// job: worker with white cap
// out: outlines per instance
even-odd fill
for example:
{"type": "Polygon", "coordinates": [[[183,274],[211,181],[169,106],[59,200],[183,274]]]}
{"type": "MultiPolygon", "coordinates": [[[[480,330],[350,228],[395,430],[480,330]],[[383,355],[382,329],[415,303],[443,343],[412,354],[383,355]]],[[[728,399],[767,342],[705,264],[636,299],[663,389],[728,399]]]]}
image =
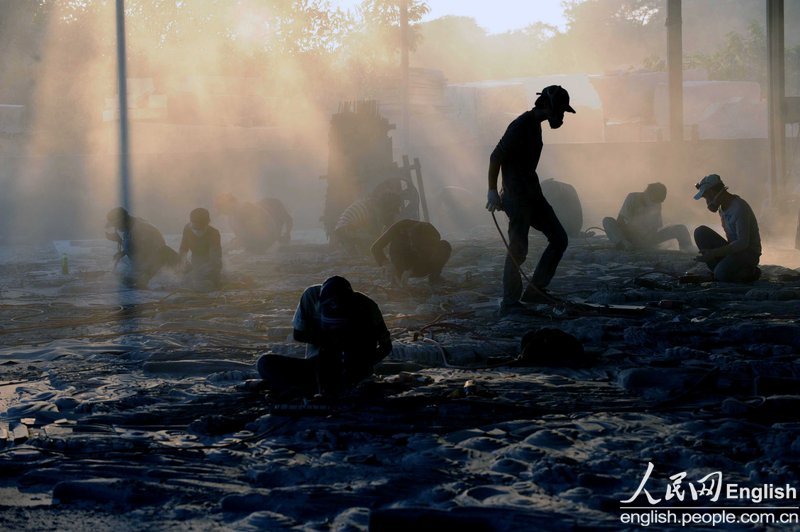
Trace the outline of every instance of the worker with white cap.
{"type": "Polygon", "coordinates": [[[698,261],[706,263],[713,273],[714,280],[724,282],[752,282],[760,277],[761,272],[758,266],[761,253],[761,242],[758,224],[754,212],[747,202],[737,195],[730,194],[718,174],[711,174],[704,177],[696,186],[698,192],[694,195],[694,200],[705,199],[708,209],[712,212],[719,212],[725,238],[707,226],[699,226],[694,233],[694,240],[699,250],[698,261]]]}

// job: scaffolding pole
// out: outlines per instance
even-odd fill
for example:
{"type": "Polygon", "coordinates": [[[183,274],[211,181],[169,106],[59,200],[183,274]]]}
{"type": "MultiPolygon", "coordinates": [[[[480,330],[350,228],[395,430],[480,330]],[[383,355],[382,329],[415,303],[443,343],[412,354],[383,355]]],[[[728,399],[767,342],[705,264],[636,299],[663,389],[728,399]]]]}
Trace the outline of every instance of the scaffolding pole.
{"type": "Polygon", "coordinates": [[[769,160],[769,200],[771,206],[775,206],[783,196],[784,189],[786,184],[785,135],[785,119],[784,112],[785,90],[784,0],[766,0],[768,75],[768,134],[770,155],[769,160]]]}
{"type": "Polygon", "coordinates": [[[409,144],[410,140],[409,127],[410,118],[409,105],[409,36],[408,13],[408,0],[400,0],[400,20],[401,42],[402,107],[402,145],[403,153],[408,154],[410,150],[409,144]]]}
{"type": "Polygon", "coordinates": [[[127,89],[125,23],[124,0],[116,0],[116,23],[117,45],[117,63],[119,106],[119,134],[120,148],[119,165],[120,189],[120,205],[130,213],[130,173],[127,89]]]}
{"type": "Polygon", "coordinates": [[[668,74],[669,102],[670,130],[670,141],[682,141],[684,137],[683,110],[683,64],[682,41],[682,0],[667,0],[667,52],[668,74]]]}

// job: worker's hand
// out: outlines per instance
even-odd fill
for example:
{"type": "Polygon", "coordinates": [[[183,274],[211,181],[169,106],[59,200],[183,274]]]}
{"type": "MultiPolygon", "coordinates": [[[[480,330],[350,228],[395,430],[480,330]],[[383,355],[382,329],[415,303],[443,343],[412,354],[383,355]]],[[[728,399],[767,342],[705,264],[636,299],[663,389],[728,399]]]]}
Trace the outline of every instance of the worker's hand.
{"type": "Polygon", "coordinates": [[[391,264],[384,264],[383,268],[382,266],[383,278],[388,282],[389,282],[391,286],[396,286],[398,283],[398,279],[395,270],[394,266],[391,264]]]}
{"type": "Polygon", "coordinates": [[[496,189],[489,189],[487,196],[487,200],[486,209],[492,212],[499,210],[503,210],[502,201],[498,192],[496,189]]]}
{"type": "Polygon", "coordinates": [[[716,250],[710,249],[700,250],[694,260],[698,262],[708,263],[719,257],[716,250]]]}

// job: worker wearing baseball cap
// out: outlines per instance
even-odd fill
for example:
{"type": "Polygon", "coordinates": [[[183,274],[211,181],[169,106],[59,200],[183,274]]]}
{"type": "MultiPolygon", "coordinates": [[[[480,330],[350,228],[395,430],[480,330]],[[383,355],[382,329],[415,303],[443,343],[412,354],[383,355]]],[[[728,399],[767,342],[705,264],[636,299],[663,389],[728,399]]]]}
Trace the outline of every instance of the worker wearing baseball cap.
{"type": "Polygon", "coordinates": [[[533,108],[512,121],[490,156],[488,175],[487,211],[504,210],[509,218],[508,234],[509,240],[503,276],[503,296],[500,308],[501,315],[525,309],[523,303],[532,303],[546,296],[543,291],[550,282],[568,244],[568,237],[553,209],[544,196],[536,171],[543,147],[542,134],[542,123],[546,120],[552,130],[562,126],[565,112],[574,113],[567,90],[557,85],[546,86],[539,94],[533,108]],[[525,261],[528,250],[528,237],[530,226],[542,232],[548,240],[548,244],[539,261],[529,285],[523,290],[520,267],[525,261]],[[503,188],[502,198],[497,189],[498,179],[501,169],[503,188]]]}
{"type": "Polygon", "coordinates": [[[695,186],[698,192],[693,196],[695,200],[704,199],[710,212],[719,212],[725,238],[707,226],[699,226],[694,233],[694,240],[699,250],[698,261],[706,263],[713,274],[714,280],[724,282],[751,282],[759,279],[761,271],[758,267],[761,253],[761,242],[758,224],[754,212],[747,202],[738,196],[730,193],[718,174],[710,174],[702,178],[695,186]]]}

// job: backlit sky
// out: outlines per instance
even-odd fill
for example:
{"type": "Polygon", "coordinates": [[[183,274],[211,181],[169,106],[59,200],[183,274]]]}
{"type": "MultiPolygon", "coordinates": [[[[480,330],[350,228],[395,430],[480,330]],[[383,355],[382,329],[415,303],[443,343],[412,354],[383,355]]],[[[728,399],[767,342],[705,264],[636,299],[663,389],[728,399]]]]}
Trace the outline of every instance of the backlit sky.
{"type": "MultiPolygon", "coordinates": [[[[426,0],[431,12],[423,20],[430,20],[449,15],[465,16],[474,18],[478,24],[490,33],[500,33],[523,28],[531,24],[539,21],[554,25],[564,31],[566,22],[563,16],[563,11],[560,0],[426,0]]],[[[346,10],[354,9],[360,2],[356,0],[331,0],[331,4],[346,10]]]]}

